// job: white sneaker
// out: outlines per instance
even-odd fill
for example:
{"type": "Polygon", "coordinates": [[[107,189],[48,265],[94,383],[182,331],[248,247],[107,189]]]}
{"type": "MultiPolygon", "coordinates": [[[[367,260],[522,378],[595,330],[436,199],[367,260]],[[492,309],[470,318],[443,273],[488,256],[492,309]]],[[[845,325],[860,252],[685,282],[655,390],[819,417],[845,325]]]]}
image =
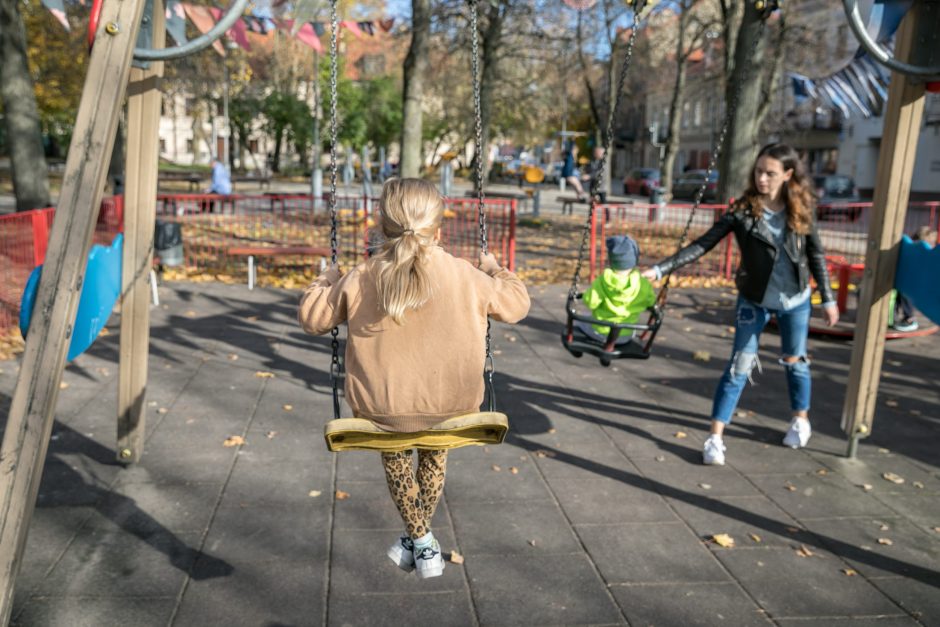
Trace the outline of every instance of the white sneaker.
{"type": "Polygon", "coordinates": [[[703,463],[706,465],[725,465],[725,453],[726,449],[721,437],[713,434],[705,442],[703,452],[703,463]]]}
{"type": "Polygon", "coordinates": [[[410,572],[415,569],[415,559],[413,549],[413,541],[409,536],[403,535],[391,545],[387,551],[387,555],[398,567],[407,572],[410,572]]]}
{"type": "Polygon", "coordinates": [[[445,565],[438,541],[434,539],[431,546],[418,550],[416,547],[414,557],[417,576],[423,579],[442,575],[445,565]]]}
{"type": "Polygon", "coordinates": [[[783,439],[783,444],[791,448],[802,448],[806,446],[811,436],[812,430],[808,419],[798,418],[793,418],[791,422],[788,430],[783,439]]]}

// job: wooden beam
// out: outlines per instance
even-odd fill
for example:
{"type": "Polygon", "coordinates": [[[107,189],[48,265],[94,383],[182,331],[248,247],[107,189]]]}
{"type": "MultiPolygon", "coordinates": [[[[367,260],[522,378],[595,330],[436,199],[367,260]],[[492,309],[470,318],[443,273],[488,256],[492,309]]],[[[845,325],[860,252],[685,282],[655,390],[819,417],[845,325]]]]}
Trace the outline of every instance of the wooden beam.
{"type": "MultiPolygon", "coordinates": [[[[894,285],[899,243],[903,232],[924,104],[925,84],[900,73],[892,73],[878,162],[874,195],[866,251],[864,276],[861,284],[854,341],[842,418],[842,429],[850,437],[849,456],[854,456],[858,439],[870,435],[874,418],[884,350],[885,334],[888,324],[890,295],[894,285]]],[[[902,21],[896,36],[895,57],[902,61],[916,62],[915,41],[926,25],[917,20],[918,12],[916,3],[902,21]]]]}
{"type": "MultiPolygon", "coordinates": [[[[128,132],[126,158],[123,265],[118,397],[117,458],[124,463],[138,463],[143,452],[150,330],[150,290],[148,285],[153,257],[153,244],[158,177],[159,127],[162,95],[159,87],[163,74],[163,62],[152,62],[147,69],[132,68],[128,90],[128,132]]],[[[165,41],[163,0],[153,0],[153,48],[163,48],[165,41]]]]}
{"type": "Polygon", "coordinates": [[[125,91],[144,0],[103,0],[96,42],[90,60],[70,146],[59,200],[29,333],[0,452],[0,624],[8,624],[11,615],[14,584],[22,558],[53,424],[58,392],[79,300],[83,279],[125,91]]]}

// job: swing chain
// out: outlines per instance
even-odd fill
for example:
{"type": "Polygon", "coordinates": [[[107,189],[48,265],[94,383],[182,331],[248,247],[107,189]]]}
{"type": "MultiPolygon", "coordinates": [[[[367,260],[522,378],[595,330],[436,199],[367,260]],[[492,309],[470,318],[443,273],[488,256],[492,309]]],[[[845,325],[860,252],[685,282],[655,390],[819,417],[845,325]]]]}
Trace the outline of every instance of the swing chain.
{"type": "MultiPolygon", "coordinates": [[[[471,66],[475,123],[475,142],[476,162],[475,175],[477,187],[478,217],[480,233],[480,247],[483,254],[488,252],[487,229],[484,202],[484,166],[486,157],[483,145],[482,118],[481,85],[478,15],[478,0],[469,0],[472,50],[471,55],[471,66]]],[[[488,317],[485,339],[485,355],[484,374],[486,381],[488,411],[495,411],[495,391],[493,379],[495,368],[494,359],[491,348],[491,323],[488,317]]]]}
{"type": "MultiPolygon", "coordinates": [[[[597,204],[599,189],[608,158],[613,142],[613,133],[614,119],[622,101],[622,94],[625,80],[632,62],[634,47],[639,28],[638,27],[639,16],[645,6],[645,0],[636,0],[634,8],[634,24],[625,51],[618,78],[615,101],[613,106],[608,113],[605,136],[604,151],[600,161],[599,168],[600,176],[596,176],[591,180],[589,210],[582,234],[576,266],[569,294],[570,299],[576,297],[584,258],[588,240],[588,234],[591,228],[597,204]]],[[[612,49],[612,63],[614,58],[612,49]]]]}
{"type": "MultiPolygon", "coordinates": [[[[741,79],[736,86],[727,110],[725,118],[716,145],[715,150],[711,157],[702,183],[696,193],[693,204],[683,230],[678,241],[677,252],[682,250],[692,225],[696,211],[700,205],[712,173],[716,168],[717,162],[721,155],[731,122],[736,111],[742,88],[745,81],[741,79]]],[[[762,13],[762,18],[759,22],[758,33],[746,58],[753,59],[763,38],[764,34],[766,16],[762,13]]],[[[661,307],[665,302],[672,274],[671,270],[664,278],[663,285],[657,298],[657,302],[661,307]]]]}
{"type": "MultiPolygon", "coordinates": [[[[331,0],[330,79],[331,113],[330,176],[330,195],[328,201],[331,228],[330,233],[331,265],[335,266],[338,261],[338,233],[336,204],[337,200],[337,152],[338,130],[337,116],[338,94],[337,84],[338,66],[337,34],[338,30],[337,0],[331,0]]],[[[342,371],[339,355],[339,328],[334,326],[331,332],[331,359],[330,374],[333,402],[334,418],[340,418],[341,411],[338,386],[342,371]]]]}
{"type": "Polygon", "coordinates": [[[477,187],[478,215],[480,234],[481,250],[484,254],[488,252],[488,242],[484,203],[484,166],[486,158],[483,145],[481,89],[480,62],[478,19],[478,0],[470,0],[470,18],[472,49],[471,64],[475,118],[475,140],[476,160],[475,175],[477,187]]]}

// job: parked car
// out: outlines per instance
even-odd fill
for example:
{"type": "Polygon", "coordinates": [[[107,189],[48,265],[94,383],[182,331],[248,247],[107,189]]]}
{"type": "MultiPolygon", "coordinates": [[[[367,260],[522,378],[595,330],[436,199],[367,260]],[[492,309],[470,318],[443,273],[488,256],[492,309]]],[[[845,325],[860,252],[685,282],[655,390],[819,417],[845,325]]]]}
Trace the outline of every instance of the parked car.
{"type": "Polygon", "coordinates": [[[701,187],[705,182],[705,190],[702,199],[704,201],[714,201],[717,196],[718,172],[712,171],[706,183],[706,170],[689,170],[676,178],[673,184],[672,194],[674,199],[688,199],[693,200],[701,187]]]}
{"type": "Polygon", "coordinates": [[[624,180],[624,189],[626,194],[638,194],[644,196],[649,196],[652,190],[659,187],[661,174],[659,169],[651,168],[639,168],[633,170],[628,173],[624,180]]]}
{"type": "Polygon", "coordinates": [[[831,218],[846,218],[851,221],[857,220],[862,212],[862,207],[856,205],[861,201],[854,181],[850,176],[836,174],[816,175],[812,177],[815,188],[815,192],[817,199],[817,219],[821,220],[831,218]]]}

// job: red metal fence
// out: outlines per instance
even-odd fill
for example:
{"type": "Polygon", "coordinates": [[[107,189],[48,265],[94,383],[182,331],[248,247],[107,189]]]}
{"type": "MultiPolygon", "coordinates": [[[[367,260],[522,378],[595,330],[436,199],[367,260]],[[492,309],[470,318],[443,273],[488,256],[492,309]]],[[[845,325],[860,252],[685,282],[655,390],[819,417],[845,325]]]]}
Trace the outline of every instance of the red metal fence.
{"type": "MultiPolygon", "coordinates": [[[[230,254],[231,249],[241,247],[329,247],[330,224],[324,200],[305,195],[224,196],[200,194],[160,194],[157,203],[157,219],[182,224],[185,265],[196,271],[236,274],[246,272],[245,258],[230,254]]],[[[54,209],[49,208],[0,216],[0,335],[17,324],[21,296],[31,270],[44,261],[54,209]]],[[[337,197],[339,262],[348,268],[365,258],[377,199],[362,197],[337,197]]],[[[480,243],[477,201],[470,199],[445,199],[445,214],[442,226],[442,244],[451,254],[472,260],[477,258],[480,243]]],[[[510,270],[515,267],[516,200],[493,199],[485,201],[489,249],[510,270]]],[[[95,235],[95,243],[108,244],[123,228],[123,197],[103,199],[95,235]]],[[[311,267],[318,259],[311,255],[292,255],[279,260],[281,264],[311,267]]]]}
{"type": "MultiPolygon", "coordinates": [[[[676,252],[679,237],[691,210],[691,205],[683,204],[667,205],[661,209],[657,204],[637,203],[630,205],[599,206],[591,235],[590,258],[591,278],[606,266],[606,236],[628,234],[638,242],[641,255],[641,265],[648,265],[676,252]],[[605,208],[609,213],[609,221],[605,221],[605,208]]],[[[880,219],[873,213],[871,202],[862,203],[822,205],[817,208],[817,228],[827,255],[842,258],[849,263],[863,263],[870,220],[880,219]]],[[[731,279],[740,257],[733,236],[728,236],[721,243],[695,263],[678,270],[676,276],[712,276],[731,279]]],[[[909,203],[904,232],[913,234],[920,227],[940,228],[940,201],[909,203]]],[[[696,213],[686,243],[690,242],[703,233],[727,210],[727,205],[701,205],[696,213]]]]}

